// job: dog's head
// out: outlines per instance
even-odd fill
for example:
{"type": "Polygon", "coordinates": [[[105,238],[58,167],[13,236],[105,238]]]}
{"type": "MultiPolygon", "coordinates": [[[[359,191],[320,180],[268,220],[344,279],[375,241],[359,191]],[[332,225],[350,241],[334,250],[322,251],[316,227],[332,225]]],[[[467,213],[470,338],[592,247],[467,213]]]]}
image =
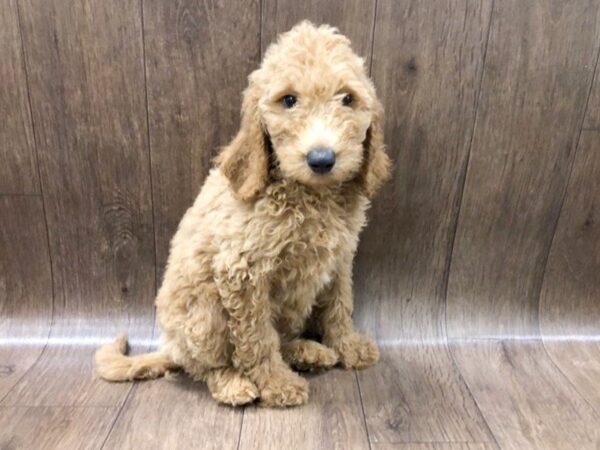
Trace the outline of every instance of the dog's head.
{"type": "Polygon", "coordinates": [[[316,27],[308,22],[302,22],[290,31],[281,35],[276,43],[268,48],[261,67],[249,76],[249,86],[244,93],[241,129],[234,139],[219,155],[216,160],[223,174],[227,177],[236,196],[241,199],[249,200],[258,196],[269,183],[269,166],[271,162],[277,163],[282,176],[316,188],[323,188],[355,180],[368,197],[372,197],[388,175],[390,162],[384,150],[382,124],[383,109],[375,94],[375,90],[365,71],[363,60],[352,51],[349,40],[330,26],[316,27]]]}

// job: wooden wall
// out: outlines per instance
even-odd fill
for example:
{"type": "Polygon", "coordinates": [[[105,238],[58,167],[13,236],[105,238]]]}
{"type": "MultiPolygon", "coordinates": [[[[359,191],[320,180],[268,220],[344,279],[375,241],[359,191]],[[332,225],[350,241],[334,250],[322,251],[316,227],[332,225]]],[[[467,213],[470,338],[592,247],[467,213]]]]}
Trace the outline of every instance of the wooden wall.
{"type": "MultiPolygon", "coordinates": [[[[277,34],[304,18],[337,25],[365,58],[387,111],[386,144],[395,162],[394,176],[374,205],[369,229],[364,234],[356,266],[357,320],[383,341],[538,334],[541,317],[545,330],[558,333],[557,322],[585,321],[590,301],[581,300],[580,289],[585,289],[590,300],[598,293],[598,285],[580,288],[582,278],[596,280],[598,239],[595,207],[600,192],[594,166],[597,157],[600,93],[598,80],[593,86],[600,45],[600,4],[596,1],[448,1],[441,3],[392,0],[304,2],[286,0],[176,1],[82,1],[5,0],[0,8],[0,199],[2,200],[2,307],[8,308],[15,296],[34,297],[43,315],[52,304],[53,334],[109,335],[126,326],[136,339],[149,338],[148,325],[152,322],[152,299],[161,277],[170,238],[185,210],[198,192],[217,148],[231,138],[239,122],[240,94],[263,52],[277,34]],[[20,236],[30,236],[37,250],[18,251],[12,248],[20,236]],[[571,301],[587,303],[571,309],[571,301]]],[[[580,332],[596,333],[593,321],[580,332]]]]}

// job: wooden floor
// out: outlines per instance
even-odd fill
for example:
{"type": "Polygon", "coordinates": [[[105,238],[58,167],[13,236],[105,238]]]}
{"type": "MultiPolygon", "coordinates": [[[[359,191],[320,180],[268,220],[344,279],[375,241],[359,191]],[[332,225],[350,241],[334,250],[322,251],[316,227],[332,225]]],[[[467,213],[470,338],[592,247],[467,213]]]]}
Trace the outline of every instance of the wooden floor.
{"type": "MultiPolygon", "coordinates": [[[[546,343],[540,340],[516,341],[480,340],[465,342],[383,346],[381,362],[374,368],[358,373],[336,369],[329,372],[310,376],[311,398],[306,406],[283,410],[271,410],[258,407],[235,408],[219,405],[212,400],[204,384],[192,382],[184,376],[132,384],[108,384],[93,377],[91,364],[94,347],[48,345],[30,368],[12,378],[14,366],[2,366],[3,397],[0,406],[0,448],[5,449],[176,449],[181,448],[210,449],[392,449],[530,449],[597,449],[600,445],[600,345],[596,343],[546,343]]],[[[39,352],[37,348],[26,346],[12,349],[15,362],[39,352]]],[[[2,360],[9,358],[3,349],[2,360]]]]}
{"type": "Polygon", "coordinates": [[[409,449],[600,449],[600,0],[176,0],[1,0],[0,5],[0,450],[31,449],[409,449]],[[386,147],[395,163],[392,178],[370,210],[370,224],[363,234],[355,266],[355,323],[379,342],[383,356],[378,366],[359,373],[338,370],[310,376],[311,396],[307,406],[284,410],[224,407],[213,402],[204,385],[181,378],[131,384],[109,384],[93,377],[94,348],[127,330],[135,353],[150,349],[155,340],[153,301],[176,225],[201,186],[217,148],[231,139],[239,124],[240,94],[274,36],[305,18],[338,26],[365,60],[386,110],[386,147]]]}

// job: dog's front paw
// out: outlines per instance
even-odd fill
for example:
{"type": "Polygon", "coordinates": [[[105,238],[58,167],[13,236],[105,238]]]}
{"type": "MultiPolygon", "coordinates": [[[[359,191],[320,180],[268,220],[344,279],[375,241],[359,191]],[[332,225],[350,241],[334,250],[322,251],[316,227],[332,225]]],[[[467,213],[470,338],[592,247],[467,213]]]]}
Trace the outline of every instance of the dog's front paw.
{"type": "Polygon", "coordinates": [[[363,369],[371,366],[378,362],[379,358],[379,351],[375,343],[368,337],[354,331],[353,333],[343,336],[339,339],[330,345],[336,352],[342,365],[348,369],[363,369]]]}
{"type": "Polygon", "coordinates": [[[288,369],[279,369],[272,372],[260,392],[261,404],[263,406],[277,407],[294,406],[306,403],[308,399],[308,391],[309,385],[307,380],[288,369]]]}
{"type": "Polygon", "coordinates": [[[316,371],[329,368],[333,366],[339,361],[335,351],[316,341],[304,339],[297,339],[290,342],[283,344],[281,348],[281,352],[284,360],[290,365],[298,370],[308,371],[309,370],[316,371]]]}

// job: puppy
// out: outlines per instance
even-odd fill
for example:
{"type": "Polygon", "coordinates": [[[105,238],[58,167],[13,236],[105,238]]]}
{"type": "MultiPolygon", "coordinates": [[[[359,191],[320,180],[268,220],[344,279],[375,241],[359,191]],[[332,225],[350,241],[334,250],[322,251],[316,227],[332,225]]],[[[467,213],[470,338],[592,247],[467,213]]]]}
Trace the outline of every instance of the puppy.
{"type": "Polygon", "coordinates": [[[243,98],[241,128],[231,143],[221,151],[193,206],[186,212],[172,241],[166,273],[156,301],[158,322],[163,333],[160,348],[156,353],[130,357],[125,356],[125,337],[96,351],[97,371],[102,378],[115,381],[157,377],[169,370],[182,369],[195,379],[206,381],[211,394],[217,401],[238,406],[259,399],[266,406],[300,405],[308,400],[308,382],[290,369],[324,369],[339,363],[346,368],[365,368],[378,362],[379,352],[373,341],[353,329],[352,264],[370,200],[388,175],[390,162],[384,150],[382,127],[383,110],[365,70],[363,60],[352,52],[349,40],[331,27],[302,22],[269,47],[260,68],[251,74],[243,98]],[[321,336],[321,342],[301,337],[307,331],[321,336]]]}

